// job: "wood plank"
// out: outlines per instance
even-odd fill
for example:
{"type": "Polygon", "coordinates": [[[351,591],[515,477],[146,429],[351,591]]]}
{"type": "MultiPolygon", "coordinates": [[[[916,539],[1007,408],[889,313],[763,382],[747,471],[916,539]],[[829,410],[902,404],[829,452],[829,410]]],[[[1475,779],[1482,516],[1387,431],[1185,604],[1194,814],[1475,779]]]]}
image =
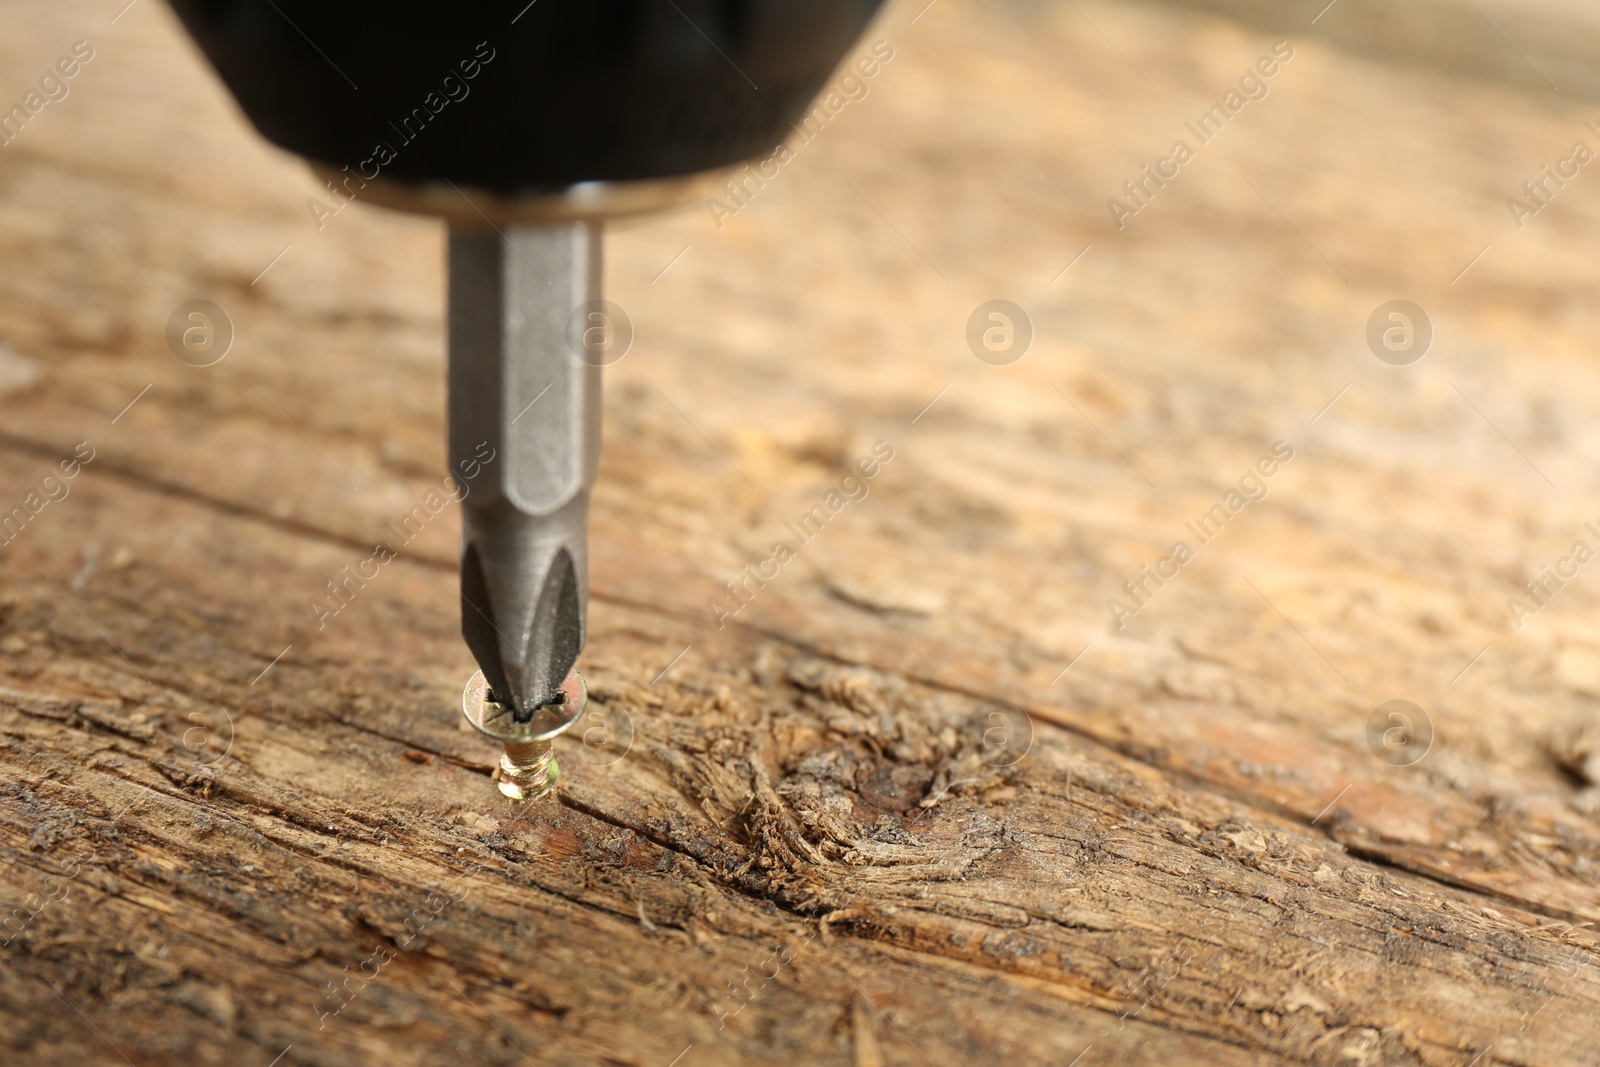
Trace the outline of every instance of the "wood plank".
{"type": "MultiPolygon", "coordinates": [[[[695,1048],[733,1063],[848,1054],[807,1035],[835,1030],[856,985],[905,1062],[997,1045],[985,1022],[1025,995],[1040,1013],[1017,1040],[1019,1056],[1069,1058],[1088,1045],[1142,1062],[1179,1052],[1211,1062],[1251,1062],[1256,1049],[1287,1057],[1410,1055],[1435,1064],[1489,1047],[1536,1050],[1543,1062],[1583,1062],[1594,1033],[1578,1023],[1600,992],[1589,932],[1348,856],[1336,843],[1046,725],[1023,760],[1002,767],[982,742],[989,715],[983,703],[750,635],[677,668],[671,690],[650,687],[649,670],[691,631],[657,614],[608,605],[596,611],[595,701],[625,714],[635,736],[625,759],[565,738],[570,777],[557,802],[502,809],[483,785],[492,755],[451,720],[460,657],[450,630],[429,619],[440,568],[398,561],[361,612],[336,620],[315,664],[285,660],[254,686],[256,634],[295,626],[266,590],[311,581],[346,549],[135,487],[88,467],[80,476],[82,535],[126,529],[132,561],[71,588],[23,578],[7,592],[6,629],[43,638],[12,659],[24,681],[5,692],[7,882],[52,901],[14,932],[12,1005],[29,1020],[48,989],[16,992],[23,978],[51,977],[114,1040],[153,1055],[294,1043],[314,1062],[373,1051],[428,1063],[467,1033],[492,1044],[471,1004],[500,1023],[510,1046],[553,1048],[578,1060],[695,1048]],[[398,958],[383,1000],[352,1014],[374,1030],[335,1036],[323,1015],[340,1004],[325,990],[387,943],[398,958]],[[762,962],[777,982],[785,945],[794,948],[794,987],[783,996],[754,978],[747,1008],[734,992],[762,962]],[[438,905],[420,939],[402,925],[423,899],[438,905]],[[188,1044],[169,1049],[156,1040],[180,1009],[188,1044]],[[229,545],[241,562],[196,565],[216,544],[229,545]],[[132,957],[109,973],[89,961],[107,951],[132,957]],[[191,545],[162,554],[161,541],[181,529],[191,545]],[[684,952],[662,973],[663,935],[684,952]],[[1407,972],[1407,997],[1392,996],[1395,967],[1407,972]],[[204,603],[208,625],[182,625],[204,603]],[[468,1004],[440,995],[455,982],[468,1004]]],[[[36,538],[18,561],[42,576],[70,568],[76,547],[36,538]]],[[[49,1047],[51,1028],[19,1027],[6,1038],[19,1047],[49,1047]]]]}
{"type": "Polygon", "coordinates": [[[26,1060],[270,1062],[486,1060],[681,1063],[1043,1061],[1593,1063],[1598,883],[1593,714],[1600,658],[1581,578],[1518,631],[1503,602],[1582,533],[1593,474],[1589,434],[1593,203],[1576,190],[1517,232],[1502,199],[1583,129],[1580,107],[1352,58],[1306,38],[1261,100],[1121,232],[1102,204],[1271,44],[1252,30],[1173,9],[1082,5],[1128,59],[1073,11],[994,11],[950,2],[892,8],[873,32],[897,50],[869,90],[720,230],[702,211],[618,228],[610,240],[609,290],[636,320],[637,349],[609,373],[605,454],[595,506],[593,639],[584,660],[598,709],[632,725],[624,758],[569,736],[560,799],[508,811],[484,785],[493,753],[458,726],[454,703],[470,667],[453,619],[454,512],[442,511],[324,628],[311,605],[443,479],[439,227],[358,207],[314,228],[309,177],[244,129],[163,8],[140,4],[108,29],[85,3],[17,14],[0,66],[27,71],[82,36],[98,49],[73,90],[0,153],[0,250],[29,267],[0,294],[0,503],[19,502],[82,440],[96,458],[0,552],[0,708],[6,910],[67,885],[6,947],[0,1044],[26,1060]],[[1120,631],[1104,606],[1280,438],[1297,450],[1254,503],[1120,631]],[[709,605],[882,439],[895,457],[724,629],[709,605]],[[1398,292],[1424,303],[1438,327],[1437,351],[1410,369],[1379,365],[1362,347],[1367,314],[1398,292]],[[999,294],[1024,304],[1038,328],[1033,351],[1008,368],[978,363],[962,340],[970,308],[999,294]],[[194,297],[219,301],[235,321],[235,350],[213,368],[179,364],[165,349],[166,316],[194,297]],[[1423,704],[1438,735],[1421,763],[1394,768],[1368,750],[1368,716],[1395,696],[1423,704]],[[328,989],[386,944],[395,956],[337,1018],[328,989]],[[409,940],[404,921],[444,886],[463,893],[409,940]]]}

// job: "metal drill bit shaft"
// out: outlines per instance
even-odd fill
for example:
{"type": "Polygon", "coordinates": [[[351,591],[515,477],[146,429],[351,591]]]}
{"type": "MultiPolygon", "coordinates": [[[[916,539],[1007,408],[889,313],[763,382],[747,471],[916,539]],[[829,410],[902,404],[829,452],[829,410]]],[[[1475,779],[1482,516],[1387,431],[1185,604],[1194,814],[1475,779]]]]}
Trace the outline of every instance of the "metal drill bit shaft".
{"type": "Polygon", "coordinates": [[[585,644],[587,603],[587,511],[600,453],[600,368],[573,345],[573,322],[582,331],[586,307],[597,306],[602,281],[599,225],[571,221],[547,225],[515,225],[482,233],[453,228],[449,240],[449,452],[453,472],[482,467],[465,500],[461,566],[462,634],[483,671],[493,700],[511,709],[520,722],[561,699],[560,688],[585,644]]]}

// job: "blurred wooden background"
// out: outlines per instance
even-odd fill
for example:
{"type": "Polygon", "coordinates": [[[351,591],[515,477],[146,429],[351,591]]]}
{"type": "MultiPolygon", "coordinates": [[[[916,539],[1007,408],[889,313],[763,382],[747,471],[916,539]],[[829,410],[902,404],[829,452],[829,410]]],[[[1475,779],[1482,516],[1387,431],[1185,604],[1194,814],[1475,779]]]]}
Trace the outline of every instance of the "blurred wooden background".
{"type": "Polygon", "coordinates": [[[23,96],[80,39],[95,55],[0,153],[0,515],[48,499],[58,462],[84,441],[95,457],[0,550],[1,1049],[18,1063],[846,1063],[1593,1064],[1599,1056],[1600,571],[1585,567],[1517,630],[1506,603],[1584,539],[1597,511],[1600,178],[1585,167],[1519,230],[1504,202],[1593,134],[1583,11],[1559,5],[1408,5],[1404,17],[1356,0],[1278,8],[962,2],[894,4],[867,35],[894,56],[818,137],[720,228],[703,208],[614,228],[606,284],[637,328],[632,352],[607,373],[606,448],[593,514],[592,721],[561,741],[562,792],[522,810],[489,787],[493,750],[459,726],[458,693],[473,667],[456,633],[455,513],[446,512],[322,629],[312,605],[442,478],[442,228],[357,205],[315,226],[316,181],[254,135],[159,3],[3,4],[0,104],[23,96]],[[722,630],[708,605],[881,439],[895,451],[876,479],[722,630]],[[1120,631],[1106,606],[1281,439],[1295,452],[1251,503],[1120,631]],[[1281,39],[1294,57],[1120,232],[1105,206],[1281,39]],[[1367,350],[1368,316],[1394,297],[1421,304],[1435,329],[1427,357],[1397,368],[1367,350]],[[236,334],[226,359],[194,368],[167,351],[168,316],[197,298],[222,306],[236,334]],[[994,367],[967,349],[968,316],[992,298],[1021,305],[1035,334],[1021,361],[994,367]],[[1379,759],[1367,737],[1375,708],[1401,698],[1424,710],[1432,747],[1407,767],[1379,759]]]}

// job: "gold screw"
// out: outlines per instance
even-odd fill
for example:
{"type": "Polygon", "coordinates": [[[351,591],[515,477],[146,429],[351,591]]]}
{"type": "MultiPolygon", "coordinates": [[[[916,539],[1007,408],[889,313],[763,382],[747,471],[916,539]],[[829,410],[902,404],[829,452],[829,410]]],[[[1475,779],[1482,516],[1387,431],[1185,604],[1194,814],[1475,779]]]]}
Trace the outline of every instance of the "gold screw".
{"type": "Polygon", "coordinates": [[[463,694],[463,715],[473,728],[502,744],[503,750],[494,775],[498,790],[507,797],[516,800],[533,799],[547,794],[557,786],[560,774],[553,750],[552,740],[571,726],[581,715],[586,704],[586,685],[581,675],[574,669],[561,684],[559,702],[538,710],[527,723],[517,723],[510,709],[491,699],[487,682],[480,670],[469,680],[463,694]]]}

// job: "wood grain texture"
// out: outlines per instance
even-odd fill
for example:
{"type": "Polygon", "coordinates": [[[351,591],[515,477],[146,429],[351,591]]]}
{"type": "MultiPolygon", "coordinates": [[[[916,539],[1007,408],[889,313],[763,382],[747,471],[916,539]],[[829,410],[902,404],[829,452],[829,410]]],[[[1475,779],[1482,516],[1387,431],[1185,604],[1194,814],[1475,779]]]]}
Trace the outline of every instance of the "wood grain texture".
{"type": "Polygon", "coordinates": [[[510,806],[487,783],[495,753],[459,724],[458,693],[473,667],[456,631],[455,511],[427,509],[442,469],[442,234],[437,224],[353,206],[315,226],[306,170],[253,137],[162,6],[6,5],[0,62],[14,96],[78,39],[96,56],[0,155],[0,515],[27,501],[82,441],[94,457],[0,549],[1,1048],[6,1062],[742,1064],[1593,1064],[1600,1056],[1600,759],[1597,579],[1585,567],[1517,630],[1505,604],[1596,523],[1596,198],[1586,169],[1519,231],[1503,201],[1586,133],[1584,109],[1554,95],[1379,63],[1306,37],[1256,100],[1119,231],[1104,205],[1274,44],[1260,31],[1174,7],[941,3],[892,6],[871,32],[895,57],[721,227],[707,209],[617,227],[608,240],[608,293],[635,321],[635,348],[608,372],[605,451],[592,524],[591,719],[558,743],[566,777],[558,797],[510,806]],[[1279,442],[1295,457],[1120,630],[1105,607],[1279,442]],[[882,441],[894,457],[730,619],[727,590],[882,441]],[[1426,307],[1437,338],[1420,364],[1392,368],[1366,351],[1367,317],[1397,295],[1426,307]],[[995,297],[1021,304],[1036,330],[1028,356],[1003,368],[975,360],[964,339],[972,309],[995,297]],[[215,300],[237,330],[226,359],[195,369],[167,352],[167,317],[186,299],[215,300]],[[1393,767],[1368,747],[1373,709],[1399,697],[1423,706],[1435,737],[1421,761],[1393,767]],[[399,553],[330,617],[313,606],[380,541],[399,553]]]}

